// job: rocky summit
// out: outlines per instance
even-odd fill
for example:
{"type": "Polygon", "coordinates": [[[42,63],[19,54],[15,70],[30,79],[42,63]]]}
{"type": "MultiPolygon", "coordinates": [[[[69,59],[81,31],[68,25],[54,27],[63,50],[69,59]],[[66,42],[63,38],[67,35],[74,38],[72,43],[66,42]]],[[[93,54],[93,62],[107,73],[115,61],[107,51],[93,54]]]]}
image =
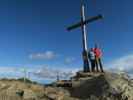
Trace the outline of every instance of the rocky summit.
{"type": "Polygon", "coordinates": [[[6,79],[1,79],[0,82],[0,100],[133,100],[133,83],[132,79],[125,74],[121,73],[117,74],[118,73],[112,73],[108,72],[102,73],[88,73],[78,72],[76,76],[72,77],[71,80],[67,81],[68,80],[61,80],[57,82],[47,85],[43,85],[35,83],[34,83],[30,81],[23,82],[22,80],[6,79]]]}

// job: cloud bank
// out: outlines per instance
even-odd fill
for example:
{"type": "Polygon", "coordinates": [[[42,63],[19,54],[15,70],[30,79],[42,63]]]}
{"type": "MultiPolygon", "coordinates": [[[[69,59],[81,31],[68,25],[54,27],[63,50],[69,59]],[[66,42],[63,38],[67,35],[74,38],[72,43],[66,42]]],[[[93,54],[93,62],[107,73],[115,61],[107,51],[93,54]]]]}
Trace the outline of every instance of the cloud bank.
{"type": "Polygon", "coordinates": [[[40,66],[29,67],[27,66],[26,68],[18,67],[2,67],[1,65],[0,70],[0,78],[20,78],[25,76],[25,72],[26,74],[26,77],[31,79],[32,80],[36,80],[36,81],[40,80],[40,79],[45,81],[46,80],[55,80],[57,79],[57,75],[58,75],[60,79],[68,79],[74,75],[75,75],[75,73],[80,69],[78,68],[59,67],[52,67],[44,65],[38,65],[40,66]],[[25,71],[24,70],[25,68],[25,71]]]}
{"type": "MultiPolygon", "coordinates": [[[[56,67],[52,66],[41,65],[39,66],[34,66],[34,67],[32,66],[26,67],[27,72],[30,72],[30,78],[33,79],[38,80],[40,79],[45,80],[49,79],[51,80],[55,80],[57,77],[58,74],[60,77],[60,79],[68,79],[76,73],[77,71],[81,70],[82,66],[81,68],[79,67],[70,67],[66,66],[68,67],[57,66],[59,67],[55,66],[56,67]]],[[[125,56],[115,59],[109,63],[107,64],[105,64],[107,69],[110,70],[118,72],[118,71],[122,71],[126,72],[131,75],[133,76],[133,54],[128,54],[130,55],[125,56]]],[[[1,66],[0,69],[0,78],[17,78],[24,77],[24,72],[23,72],[21,67],[17,67],[13,66],[7,67],[1,66]]],[[[53,59],[55,54],[51,53],[47,53],[45,54],[44,54],[42,58],[47,59],[53,59]],[[47,54],[47,58],[46,56],[47,54]]],[[[67,62],[70,63],[71,63],[72,60],[73,62],[73,59],[67,59],[67,62]]],[[[40,55],[39,58],[40,60],[40,55]]],[[[36,56],[35,57],[36,59],[36,56]]],[[[38,59],[38,56],[37,57],[38,59]]]]}
{"type": "Polygon", "coordinates": [[[112,61],[111,63],[106,64],[109,68],[110,69],[120,71],[124,71],[128,73],[133,75],[133,54],[129,54],[129,55],[121,57],[112,61]]]}
{"type": "Polygon", "coordinates": [[[70,69],[66,68],[60,69],[62,68],[58,69],[60,68],[56,69],[54,69],[46,67],[43,67],[43,68],[36,70],[38,71],[33,72],[34,75],[38,77],[50,79],[56,79],[58,75],[60,79],[68,79],[73,76],[78,69],[77,70],[75,69],[70,69]]]}
{"type": "Polygon", "coordinates": [[[47,52],[39,53],[34,53],[29,55],[29,58],[35,60],[33,59],[37,60],[41,60],[39,59],[44,60],[52,60],[56,58],[57,56],[57,54],[55,52],[51,51],[45,51],[47,52]]]}

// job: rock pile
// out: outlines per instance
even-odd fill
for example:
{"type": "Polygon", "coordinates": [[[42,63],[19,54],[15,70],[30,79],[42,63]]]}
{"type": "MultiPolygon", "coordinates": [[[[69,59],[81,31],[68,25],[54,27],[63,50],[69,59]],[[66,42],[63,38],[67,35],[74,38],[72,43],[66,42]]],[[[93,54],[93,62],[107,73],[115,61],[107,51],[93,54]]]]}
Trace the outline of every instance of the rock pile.
{"type": "Polygon", "coordinates": [[[74,97],[80,100],[133,100],[133,87],[132,82],[129,78],[124,75],[114,73],[110,73],[108,72],[106,73],[90,73],[86,74],[80,73],[77,74],[78,78],[75,76],[75,80],[73,80],[73,86],[71,88],[67,88],[71,95],[71,97],[74,97]]]}
{"type": "Polygon", "coordinates": [[[0,80],[0,100],[133,100],[133,81],[128,77],[125,75],[124,75],[113,73],[112,73],[107,72],[103,74],[99,73],[79,73],[74,77],[72,78],[71,83],[72,81],[72,86],[70,87],[57,87],[54,82],[54,85],[44,86],[45,85],[36,84],[31,82],[27,83],[25,83],[19,80],[10,80],[6,79],[4,80],[0,80]]]}

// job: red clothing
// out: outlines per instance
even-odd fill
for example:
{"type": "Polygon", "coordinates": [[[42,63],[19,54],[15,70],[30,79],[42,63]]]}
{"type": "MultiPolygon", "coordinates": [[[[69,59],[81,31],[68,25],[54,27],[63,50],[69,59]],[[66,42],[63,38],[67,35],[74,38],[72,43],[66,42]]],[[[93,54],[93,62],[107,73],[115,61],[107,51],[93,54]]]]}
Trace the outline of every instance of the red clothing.
{"type": "Polygon", "coordinates": [[[100,58],[102,55],[102,53],[100,49],[98,48],[94,48],[94,52],[97,58],[100,58]]]}

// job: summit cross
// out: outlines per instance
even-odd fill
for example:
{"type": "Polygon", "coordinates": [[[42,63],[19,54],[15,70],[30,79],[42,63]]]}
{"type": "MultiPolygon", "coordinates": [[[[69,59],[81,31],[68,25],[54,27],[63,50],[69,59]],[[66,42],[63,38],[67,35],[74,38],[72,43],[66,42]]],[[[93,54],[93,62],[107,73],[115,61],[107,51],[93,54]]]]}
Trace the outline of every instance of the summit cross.
{"type": "Polygon", "coordinates": [[[67,30],[70,31],[77,28],[81,27],[82,35],[83,50],[82,54],[83,58],[83,71],[86,72],[90,72],[89,61],[88,52],[87,41],[87,37],[86,24],[90,23],[103,18],[103,16],[102,15],[98,15],[87,19],[85,17],[85,5],[84,0],[81,0],[81,21],[68,27],[67,30]]]}

